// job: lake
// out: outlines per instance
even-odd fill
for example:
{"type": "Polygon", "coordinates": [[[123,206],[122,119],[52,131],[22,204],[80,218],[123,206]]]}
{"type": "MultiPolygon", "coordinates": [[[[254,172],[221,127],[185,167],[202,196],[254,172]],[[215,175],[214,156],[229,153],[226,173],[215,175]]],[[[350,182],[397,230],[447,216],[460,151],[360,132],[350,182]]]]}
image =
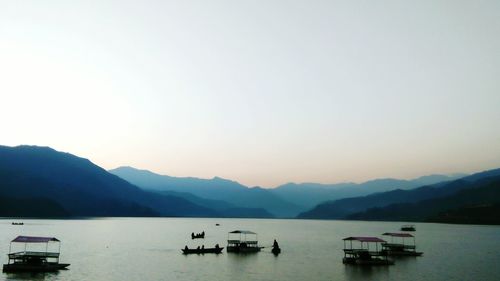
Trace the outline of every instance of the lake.
{"type": "Polygon", "coordinates": [[[0,280],[184,280],[188,281],[199,280],[351,280],[498,280],[500,273],[500,226],[459,225],[416,223],[417,250],[425,252],[422,257],[396,258],[396,265],[385,267],[365,267],[347,266],[342,263],[343,238],[350,236],[379,236],[385,232],[398,232],[402,222],[321,221],[315,220],[220,219],[210,218],[106,218],[81,220],[22,220],[25,225],[17,226],[11,225],[12,219],[0,219],[0,261],[6,264],[10,241],[18,235],[53,236],[61,239],[61,263],[72,263],[68,270],[52,273],[34,275],[26,274],[0,274],[0,280]],[[181,250],[184,246],[195,247],[204,244],[207,248],[219,243],[221,247],[226,247],[227,233],[236,229],[247,229],[258,233],[259,243],[263,246],[270,246],[275,238],[279,243],[283,253],[275,257],[267,247],[257,254],[240,255],[224,252],[219,255],[182,255],[181,250]],[[206,232],[205,239],[191,240],[190,233],[206,232]]]}

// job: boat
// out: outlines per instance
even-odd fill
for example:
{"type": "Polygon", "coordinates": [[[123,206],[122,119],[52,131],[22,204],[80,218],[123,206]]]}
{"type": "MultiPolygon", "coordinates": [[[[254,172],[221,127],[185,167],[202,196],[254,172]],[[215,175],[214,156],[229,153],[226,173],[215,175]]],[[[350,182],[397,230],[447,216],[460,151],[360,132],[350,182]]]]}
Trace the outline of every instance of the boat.
{"type": "Polygon", "coordinates": [[[219,247],[218,244],[213,248],[203,248],[205,247],[199,248],[189,249],[187,246],[183,249],[182,250],[183,254],[187,255],[188,254],[207,254],[209,253],[220,254],[224,248],[225,247],[219,247]]]}
{"type": "Polygon", "coordinates": [[[279,255],[281,252],[281,250],[277,241],[275,240],[274,240],[271,252],[275,255],[279,255]]]}
{"type": "Polygon", "coordinates": [[[10,224],[15,225],[24,225],[24,223],[22,222],[13,222],[10,224]]]}
{"type": "Polygon", "coordinates": [[[395,263],[388,259],[387,255],[381,252],[382,248],[383,247],[379,244],[386,243],[386,241],[376,237],[348,237],[343,239],[344,243],[344,255],[343,262],[344,264],[361,265],[391,265],[395,263]],[[358,247],[353,247],[353,243],[353,241],[358,242],[358,243],[354,245],[358,247]],[[372,245],[372,249],[370,249],[370,245],[372,245]]]}
{"type": "Polygon", "coordinates": [[[8,258],[8,263],[3,265],[3,272],[50,272],[57,271],[61,269],[65,269],[71,264],[59,263],[60,253],[60,242],[57,238],[49,237],[17,236],[10,244],[8,258]],[[45,244],[45,249],[36,251],[29,248],[41,248],[33,245],[45,244]],[[23,244],[21,251],[13,251],[13,248],[18,248],[17,244],[23,244]],[[57,244],[57,251],[51,249],[55,247],[57,244]]]}
{"type": "Polygon", "coordinates": [[[226,248],[227,252],[240,253],[253,253],[258,252],[263,248],[258,245],[257,234],[254,232],[246,230],[235,230],[228,233],[228,244],[226,248]]]}
{"type": "Polygon", "coordinates": [[[278,247],[273,247],[271,251],[274,255],[279,255],[281,253],[281,249],[278,247]]]}
{"type": "Polygon", "coordinates": [[[401,231],[416,231],[416,229],[414,225],[404,225],[401,227],[401,231]]]}
{"type": "Polygon", "coordinates": [[[416,251],[415,237],[411,234],[407,233],[385,233],[381,235],[392,237],[391,238],[391,243],[382,243],[382,252],[390,256],[420,256],[424,253],[416,251]],[[405,243],[405,239],[409,239],[413,240],[413,243],[405,243]],[[395,243],[394,238],[398,239],[395,241],[401,243],[395,243]]]}
{"type": "Polygon", "coordinates": [[[205,235],[205,234],[204,230],[202,233],[198,233],[196,234],[192,233],[191,235],[191,239],[204,239],[205,235]]]}

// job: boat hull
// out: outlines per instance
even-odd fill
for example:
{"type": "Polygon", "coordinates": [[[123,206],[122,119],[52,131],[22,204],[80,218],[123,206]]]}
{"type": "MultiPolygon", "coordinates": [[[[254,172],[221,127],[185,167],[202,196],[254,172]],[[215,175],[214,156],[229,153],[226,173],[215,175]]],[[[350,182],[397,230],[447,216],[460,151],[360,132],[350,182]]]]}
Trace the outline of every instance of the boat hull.
{"type": "Polygon", "coordinates": [[[11,264],[4,264],[3,267],[3,272],[52,272],[64,269],[68,269],[66,268],[71,264],[55,263],[47,263],[40,265],[33,265],[18,263],[15,263],[11,264]]]}
{"type": "Polygon", "coordinates": [[[188,254],[207,254],[211,253],[216,254],[220,254],[224,248],[225,247],[220,247],[222,248],[212,248],[198,249],[182,249],[183,254],[187,255],[188,254]]]}
{"type": "Polygon", "coordinates": [[[404,251],[403,251],[387,251],[383,253],[387,255],[388,256],[422,256],[423,252],[404,251]]]}
{"type": "Polygon", "coordinates": [[[394,263],[393,261],[384,259],[368,259],[348,258],[343,258],[343,263],[346,264],[358,265],[367,266],[389,265],[393,265],[394,263]]]}
{"type": "Polygon", "coordinates": [[[399,229],[402,231],[415,231],[417,230],[413,227],[403,227],[399,229]]]}
{"type": "Polygon", "coordinates": [[[228,246],[227,248],[227,252],[238,253],[255,253],[260,251],[261,249],[261,247],[236,247],[228,246]]]}

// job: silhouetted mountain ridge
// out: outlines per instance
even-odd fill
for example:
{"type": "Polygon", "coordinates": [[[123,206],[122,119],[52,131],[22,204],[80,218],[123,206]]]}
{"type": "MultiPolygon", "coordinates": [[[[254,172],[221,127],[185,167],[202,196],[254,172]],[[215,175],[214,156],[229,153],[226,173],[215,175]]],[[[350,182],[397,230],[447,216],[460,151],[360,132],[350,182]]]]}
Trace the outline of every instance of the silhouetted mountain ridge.
{"type": "Polygon", "coordinates": [[[201,198],[213,200],[221,200],[226,202],[239,208],[249,208],[264,209],[268,211],[272,214],[281,217],[293,217],[304,208],[286,201],[274,194],[267,189],[256,187],[250,188],[236,182],[218,177],[210,179],[203,179],[188,177],[174,177],[163,175],[159,175],[146,170],[141,170],[130,167],[121,167],[108,171],[144,189],[148,189],[162,191],[171,191],[189,193],[201,198]]]}
{"type": "Polygon", "coordinates": [[[460,183],[467,185],[467,188],[463,188],[450,195],[433,199],[423,200],[413,203],[405,203],[393,204],[379,208],[372,208],[365,211],[347,216],[347,219],[376,220],[423,221],[437,221],[442,222],[465,223],[500,224],[500,212],[487,212],[496,210],[500,203],[500,176],[494,176],[474,181],[460,181],[460,183]]]}
{"type": "Polygon", "coordinates": [[[331,201],[346,198],[363,196],[375,193],[399,189],[405,190],[431,184],[453,180],[464,175],[457,174],[452,176],[440,175],[433,175],[425,176],[410,180],[403,180],[388,178],[378,179],[372,180],[357,184],[353,183],[324,184],[310,183],[304,183],[300,184],[290,183],[279,186],[271,191],[288,201],[309,208],[311,208],[326,201],[331,201]]]}
{"type": "Polygon", "coordinates": [[[217,200],[205,199],[186,192],[166,191],[151,191],[161,194],[167,195],[171,195],[183,198],[190,201],[195,204],[209,208],[215,210],[222,217],[245,218],[271,218],[275,217],[266,210],[262,208],[242,208],[221,200],[217,200]]]}
{"type": "Polygon", "coordinates": [[[329,201],[318,205],[309,211],[302,213],[297,217],[301,218],[330,219],[342,219],[352,214],[362,212],[371,208],[381,208],[393,204],[415,203],[419,201],[449,196],[463,189],[473,188],[475,181],[481,180],[500,175],[500,169],[494,169],[467,176],[455,181],[439,183],[433,185],[425,186],[409,190],[401,190],[401,189],[373,194],[361,197],[347,198],[334,201],[329,201]]]}
{"type": "Polygon", "coordinates": [[[199,206],[179,197],[159,195],[145,191],[95,165],[87,159],[81,158],[68,153],[59,152],[47,147],[27,146],[9,147],[0,145],[0,196],[12,197],[21,199],[36,198],[47,198],[58,203],[72,216],[211,216],[217,216],[216,212],[210,209],[199,206]]]}

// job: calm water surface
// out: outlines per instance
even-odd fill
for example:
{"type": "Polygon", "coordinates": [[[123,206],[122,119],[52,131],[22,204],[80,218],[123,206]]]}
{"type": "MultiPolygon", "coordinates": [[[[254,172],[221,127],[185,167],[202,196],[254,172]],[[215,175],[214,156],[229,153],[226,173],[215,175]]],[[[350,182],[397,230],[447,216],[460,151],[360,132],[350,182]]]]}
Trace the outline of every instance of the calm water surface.
{"type": "Polygon", "coordinates": [[[0,220],[0,260],[5,264],[10,241],[18,235],[55,236],[62,241],[61,262],[71,263],[70,269],[56,273],[34,275],[1,273],[0,280],[184,280],[188,281],[205,280],[357,280],[500,280],[500,227],[438,224],[416,224],[417,249],[424,252],[424,256],[397,259],[395,266],[365,268],[342,265],[342,238],[349,236],[376,236],[388,231],[397,231],[403,223],[395,222],[372,222],[292,220],[148,218],[110,218],[85,220],[24,220],[24,226],[13,226],[10,219],[0,220]],[[261,246],[270,246],[276,237],[282,249],[282,254],[276,257],[267,248],[258,254],[241,255],[224,252],[219,255],[182,255],[181,250],[184,246],[195,247],[202,244],[212,247],[217,243],[225,247],[228,232],[237,229],[246,229],[258,232],[261,246]],[[190,240],[190,233],[206,231],[205,239],[190,240]]]}

